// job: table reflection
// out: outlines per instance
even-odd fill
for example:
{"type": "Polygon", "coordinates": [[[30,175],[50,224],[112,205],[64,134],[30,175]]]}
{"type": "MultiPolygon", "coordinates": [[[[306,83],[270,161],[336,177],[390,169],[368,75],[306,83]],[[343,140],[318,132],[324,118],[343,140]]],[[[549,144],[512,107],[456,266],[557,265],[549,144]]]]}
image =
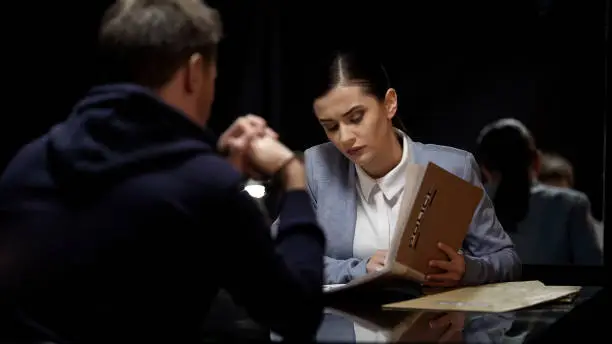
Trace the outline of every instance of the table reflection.
{"type": "Polygon", "coordinates": [[[465,313],[461,312],[391,311],[372,311],[360,313],[353,310],[349,312],[336,309],[327,309],[323,321],[317,335],[317,341],[326,342],[366,342],[389,343],[401,342],[406,343],[443,343],[447,342],[480,343],[486,342],[493,343],[501,343],[505,341],[505,335],[512,326],[514,319],[514,313],[493,314],[465,313]]]}
{"type": "MultiPolygon", "coordinates": [[[[539,338],[550,326],[569,313],[579,304],[593,297],[602,288],[598,287],[583,287],[576,297],[562,299],[507,313],[446,312],[434,311],[401,311],[383,310],[379,307],[354,303],[346,303],[327,308],[316,337],[317,342],[331,342],[360,343],[364,342],[391,343],[395,342],[412,343],[441,343],[445,342],[478,343],[498,343],[511,344],[528,343],[539,338]]],[[[274,342],[282,340],[279,336],[272,334],[271,338],[274,342]]]]}

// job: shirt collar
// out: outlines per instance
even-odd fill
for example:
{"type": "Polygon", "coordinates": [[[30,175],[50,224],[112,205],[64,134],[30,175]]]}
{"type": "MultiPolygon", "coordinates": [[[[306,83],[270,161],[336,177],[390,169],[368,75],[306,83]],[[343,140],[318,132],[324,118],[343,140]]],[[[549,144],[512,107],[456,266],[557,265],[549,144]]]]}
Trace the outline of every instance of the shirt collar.
{"type": "Polygon", "coordinates": [[[358,178],[358,184],[361,192],[365,199],[369,201],[376,186],[378,186],[387,200],[393,199],[403,189],[405,182],[405,176],[406,170],[411,158],[409,153],[411,148],[412,140],[404,133],[396,128],[396,133],[402,137],[403,145],[402,157],[398,165],[397,165],[389,172],[384,176],[375,180],[367,174],[363,169],[356,165],[356,170],[358,178]]]}

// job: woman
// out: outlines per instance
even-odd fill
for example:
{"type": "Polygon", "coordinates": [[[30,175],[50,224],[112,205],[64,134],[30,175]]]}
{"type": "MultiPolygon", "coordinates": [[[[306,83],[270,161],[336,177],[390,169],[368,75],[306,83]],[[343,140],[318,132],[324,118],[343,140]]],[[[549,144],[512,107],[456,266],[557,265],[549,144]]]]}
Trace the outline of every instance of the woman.
{"type": "MultiPolygon", "coordinates": [[[[398,98],[395,90],[391,88],[385,71],[382,66],[361,55],[338,53],[334,58],[314,102],[314,111],[330,142],[312,147],[304,152],[310,194],[320,222],[326,233],[328,241],[326,261],[326,284],[346,283],[352,279],[380,269],[383,265],[396,222],[403,191],[404,171],[409,162],[425,165],[432,162],[482,188],[477,164],[471,154],[454,148],[413,142],[406,134],[397,116],[398,98]]],[[[448,257],[448,261],[431,261],[430,265],[443,269],[444,273],[427,276],[427,286],[453,286],[459,284],[479,284],[517,279],[520,273],[520,263],[509,238],[497,220],[490,200],[485,194],[478,207],[460,253],[443,244],[439,247],[448,257]]]]}
{"type": "Polygon", "coordinates": [[[603,263],[603,253],[598,241],[597,224],[591,216],[590,203],[586,195],[575,190],[542,184],[537,181],[541,156],[536,148],[534,139],[526,127],[519,121],[512,119],[502,119],[484,127],[478,139],[477,158],[481,166],[488,194],[493,200],[499,220],[512,238],[522,262],[526,264],[573,265],[599,265],[603,263]]]}

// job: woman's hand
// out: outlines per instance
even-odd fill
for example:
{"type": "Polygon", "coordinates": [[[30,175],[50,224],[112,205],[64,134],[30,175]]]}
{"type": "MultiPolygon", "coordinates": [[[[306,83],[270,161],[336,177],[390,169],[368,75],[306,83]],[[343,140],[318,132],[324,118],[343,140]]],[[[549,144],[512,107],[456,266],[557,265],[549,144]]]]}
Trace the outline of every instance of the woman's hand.
{"type": "Polygon", "coordinates": [[[442,335],[437,342],[443,343],[444,342],[456,342],[461,340],[463,336],[459,335],[463,330],[465,325],[465,314],[458,312],[450,312],[448,313],[444,313],[435,319],[430,321],[430,327],[433,329],[446,328],[445,332],[442,335]]]}
{"type": "Polygon", "coordinates": [[[385,267],[384,266],[387,253],[388,255],[388,250],[379,250],[375,252],[373,256],[368,259],[368,264],[367,262],[366,269],[367,273],[371,273],[377,271],[385,267]]]}
{"type": "Polygon", "coordinates": [[[465,260],[462,254],[456,251],[449,246],[443,243],[438,243],[438,247],[447,255],[449,259],[448,261],[438,260],[432,260],[429,265],[446,271],[442,273],[427,275],[425,285],[437,287],[450,287],[457,286],[462,279],[466,268],[465,260]]]}

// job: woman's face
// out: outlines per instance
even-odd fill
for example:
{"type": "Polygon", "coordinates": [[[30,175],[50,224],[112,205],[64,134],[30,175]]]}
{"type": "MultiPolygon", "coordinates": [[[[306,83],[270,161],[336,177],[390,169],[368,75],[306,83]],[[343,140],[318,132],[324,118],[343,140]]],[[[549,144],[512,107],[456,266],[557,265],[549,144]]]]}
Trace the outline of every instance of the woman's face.
{"type": "Polygon", "coordinates": [[[391,119],[395,115],[397,104],[397,98],[393,88],[388,91],[384,102],[380,102],[377,98],[364,92],[361,86],[337,86],[323,96],[314,101],[314,111],[328,138],[344,155],[358,165],[363,166],[368,164],[387,146],[388,138],[392,131],[391,119]]]}

